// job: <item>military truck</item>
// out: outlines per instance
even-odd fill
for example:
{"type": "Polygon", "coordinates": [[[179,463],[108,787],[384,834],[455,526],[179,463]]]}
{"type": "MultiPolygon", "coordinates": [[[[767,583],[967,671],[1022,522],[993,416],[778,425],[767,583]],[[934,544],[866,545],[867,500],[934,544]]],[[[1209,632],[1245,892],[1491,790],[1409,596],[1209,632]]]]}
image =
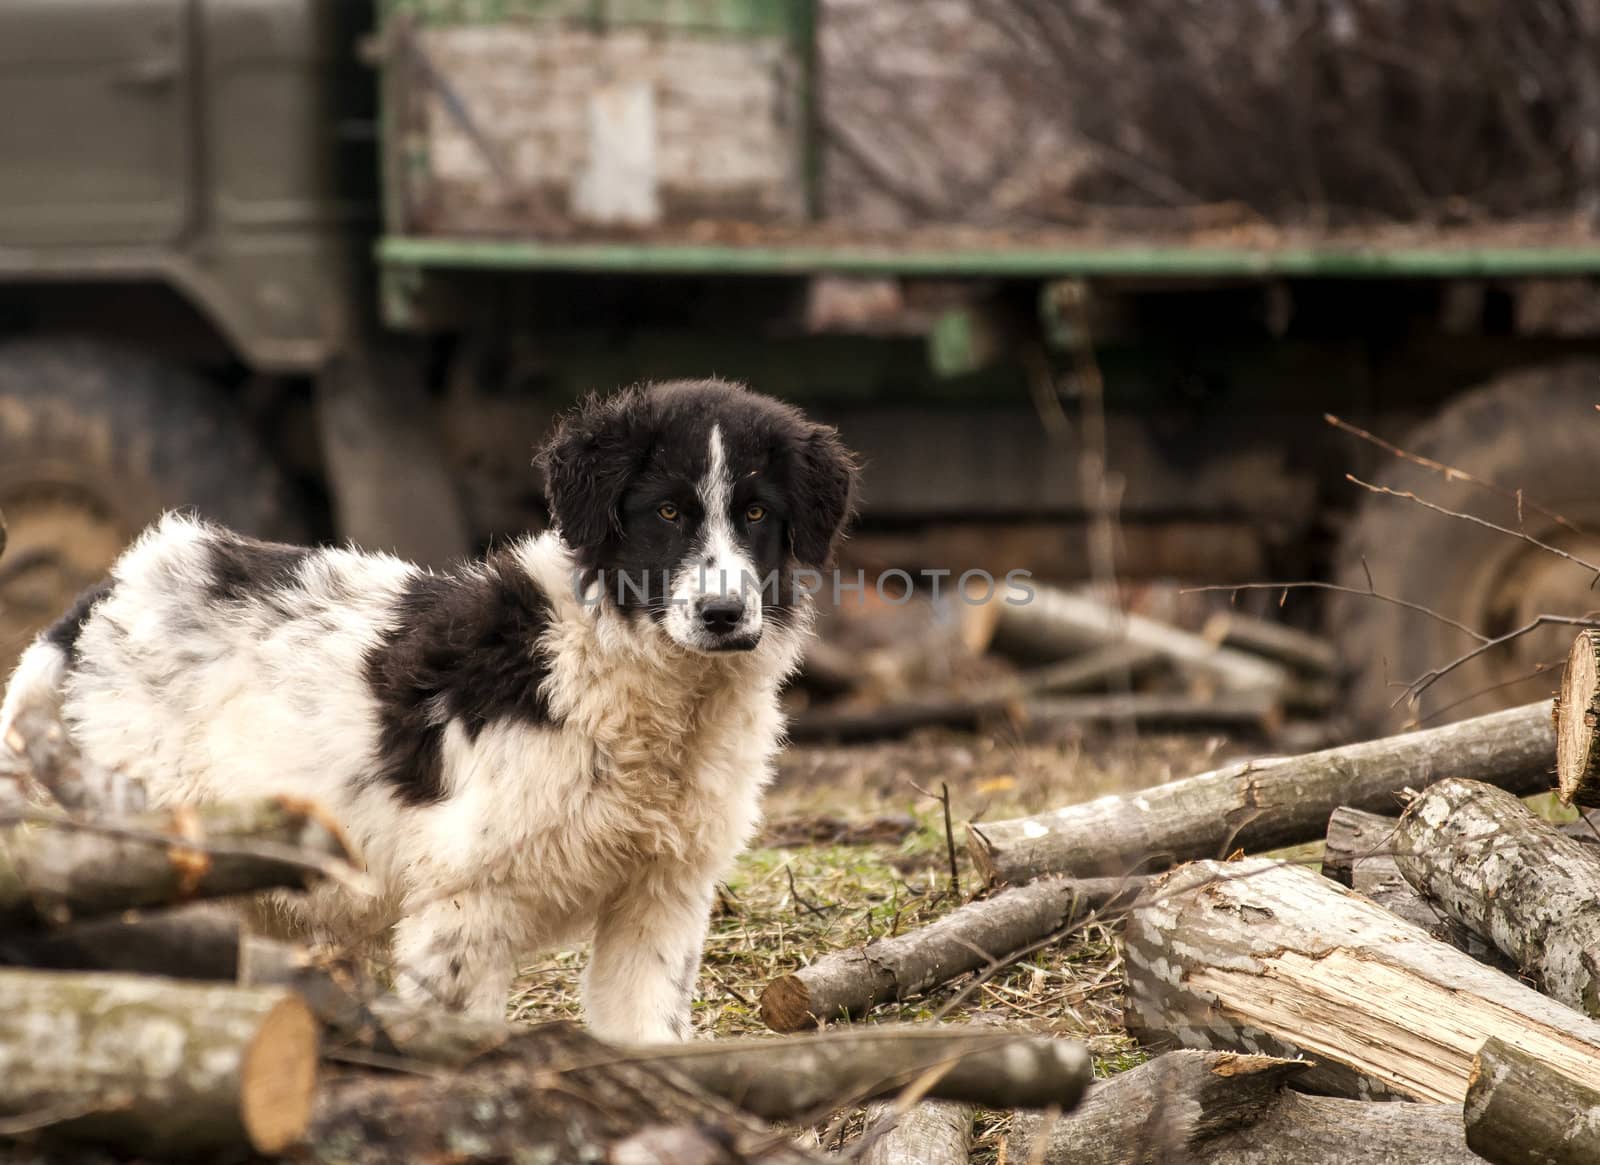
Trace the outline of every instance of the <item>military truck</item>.
{"type": "MultiPolygon", "coordinates": [[[[1594,608],[1589,573],[1530,544],[1350,485],[1347,472],[1478,514],[1580,555],[1600,514],[1594,465],[1600,446],[1600,239],[1592,230],[1597,148],[1579,133],[1596,80],[1530,96],[1532,134],[1563,158],[1516,206],[1491,197],[1534,162],[1467,166],[1409,218],[1242,212],[1225,197],[1239,165],[1195,183],[1190,206],[1091,134],[1088,116],[1133,118],[1112,100],[1122,75],[1055,69],[1042,46],[1072,51],[1047,25],[983,24],[978,0],[923,6],[841,0],[130,0],[10,0],[0,13],[0,501],[11,545],[0,565],[0,655],[8,656],[162,508],[187,505],[269,538],[347,539],[436,561],[542,522],[540,488],[529,455],[551,416],[584,392],[648,378],[715,374],[744,380],[836,422],[867,465],[856,563],[1018,569],[1070,580],[1110,565],[1124,578],[1330,581],[1427,605],[1434,614],[1348,594],[1291,601],[1292,615],[1326,617],[1352,670],[1354,708],[1370,724],[1391,720],[1392,687],[1451,657],[1538,614],[1594,608]],[[1451,481],[1325,424],[1327,412],[1506,487],[1507,493],[1451,481]],[[875,137],[922,121],[926,159],[988,157],[951,176],[875,137]],[[1095,218],[1107,174],[1167,199],[1095,218]],[[996,85],[1061,83],[1064,71],[1101,92],[1025,103],[996,85]],[[1115,555],[1097,564],[1090,527],[1115,520],[1115,555]],[[1488,217],[1456,212],[1474,181],[1488,217]],[[1069,105],[1083,140],[1060,133],[1069,105]]],[[[1462,714],[1550,687],[1520,679],[1561,645],[1532,635],[1461,670],[1431,692],[1424,713],[1462,714]]],[[[1475,105],[1453,100],[1466,143],[1524,98],[1518,87],[1475,105]]],[[[1324,161],[1318,192],[1358,163],[1324,161]]],[[[1164,113],[1143,140],[1183,128],[1164,113]]],[[[1346,202],[1382,184],[1357,175],[1346,202]]]]}

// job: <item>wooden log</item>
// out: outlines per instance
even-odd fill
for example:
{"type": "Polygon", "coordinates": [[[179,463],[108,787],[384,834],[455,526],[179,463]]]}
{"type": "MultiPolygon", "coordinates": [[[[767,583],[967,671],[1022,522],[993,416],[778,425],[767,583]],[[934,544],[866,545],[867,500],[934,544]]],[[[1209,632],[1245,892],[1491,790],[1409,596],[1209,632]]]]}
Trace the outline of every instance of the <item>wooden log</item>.
{"type": "Polygon", "coordinates": [[[180,983],[151,977],[102,974],[66,974],[12,969],[0,971],[0,1117],[46,1117],[41,1135],[100,1143],[151,1157],[249,1148],[262,1153],[280,1152],[298,1143],[310,1119],[316,1079],[317,1030],[308,1009],[291,991],[180,983]]]}
{"type": "Polygon", "coordinates": [[[1124,941],[1128,978],[1127,1027],[1145,1042],[1314,1059],[1303,1081],[1311,1090],[1366,1097],[1390,1095],[1458,1104],[1465,1094],[1473,1057],[1484,1040],[1495,1035],[1576,1075],[1600,1073],[1600,1025],[1427,935],[1374,904],[1303,867],[1255,858],[1227,863],[1195,862],[1155,880],[1129,916],[1124,941]]]}
{"type": "Polygon", "coordinates": [[[69,811],[119,815],[142,811],[146,805],[146,793],[141,784],[122,774],[103,769],[81,754],[61,718],[59,701],[49,698],[23,703],[0,744],[0,777],[18,783],[28,801],[57,805],[69,811]]]}
{"type": "Polygon", "coordinates": [[[1498,1165],[1589,1165],[1600,1160],[1600,1090],[1593,1076],[1583,1081],[1557,1071],[1536,1057],[1493,1037],[1485,1042],[1475,1060],[1465,1102],[1464,1117],[1467,1144],[1479,1156],[1498,1165]]]}
{"type": "Polygon", "coordinates": [[[1568,805],[1600,806],[1600,629],[1585,628],[1579,631],[1570,650],[1555,711],[1556,720],[1558,789],[1561,800],[1568,805]]]}
{"type": "Polygon", "coordinates": [[[1446,780],[1424,789],[1402,814],[1396,836],[1396,863],[1405,879],[1459,922],[1491,942],[1556,1000],[1600,1017],[1600,855],[1535,816],[1513,795],[1477,782],[1446,780]]]}
{"type": "Polygon", "coordinates": [[[1393,914],[1475,958],[1513,973],[1516,966],[1491,944],[1451,917],[1438,905],[1417,891],[1403,876],[1395,860],[1394,849],[1399,820],[1341,806],[1330,816],[1323,858],[1322,873],[1365,896],[1393,914]]]}
{"type": "MultiPolygon", "coordinates": [[[[674,1071],[679,1077],[766,1119],[798,1120],[895,1092],[917,1081],[927,1088],[926,1097],[998,1107],[1071,1107],[1091,1079],[1091,1061],[1081,1044],[990,1027],[879,1025],[784,1038],[748,1038],[620,1049],[617,1054],[674,1071]]],[[[526,1029],[432,1009],[414,1009],[389,997],[369,1002],[318,967],[285,980],[303,992],[327,1030],[330,1048],[360,1048],[425,1064],[457,1069],[487,1056],[540,1059],[544,1045],[526,1029]]]]}
{"type": "Polygon", "coordinates": [[[1438,728],[1292,757],[1250,761],[1132,794],[1106,797],[1026,818],[968,826],[970,856],[990,883],[1020,884],[1046,874],[1105,876],[1137,867],[1159,868],[1188,860],[1223,856],[1235,848],[1260,851],[1320,838],[1331,811],[1342,805],[1379,812],[1394,806],[1399,792],[1449,775],[1484,780],[1523,795],[1548,789],[1555,748],[1548,700],[1438,728]]]}
{"type": "Polygon", "coordinates": [[[1363,1160],[1395,1165],[1465,1165],[1476,1160],[1465,1144],[1460,1104],[1381,1104],[1301,1095],[1285,1087],[1309,1067],[1304,1061],[1216,1052],[1175,1051],[1093,1085],[1079,1110],[1063,1116],[1019,1114],[1008,1142],[1008,1158],[1050,1165],[1129,1165],[1169,1161],[1197,1165],[1336,1165],[1363,1160]]]}
{"type": "Polygon", "coordinates": [[[238,911],[222,906],[201,904],[158,913],[93,919],[50,930],[13,930],[0,934],[0,966],[32,967],[36,969],[109,971],[166,976],[170,978],[227,982],[239,980],[244,941],[238,911]]]}
{"type": "Polygon", "coordinates": [[[869,1106],[865,1137],[873,1138],[857,1158],[865,1165],[967,1165],[972,1144],[973,1106],[949,1101],[926,1101],[912,1106],[908,1111],[896,1116],[894,1104],[880,1103],[869,1106]]]}
{"type": "Polygon", "coordinates": [[[1123,612],[1091,598],[1052,587],[1034,584],[1032,600],[1022,604],[999,603],[991,649],[1029,660],[1057,660],[1113,642],[1123,642],[1157,651],[1180,668],[1212,679],[1228,690],[1280,692],[1288,679],[1285,668],[1257,656],[1219,646],[1187,631],[1147,617],[1123,612]]]}
{"type": "Polygon", "coordinates": [[[338,829],[310,803],[287,798],[270,798],[257,801],[177,809],[108,822],[96,822],[42,815],[0,832],[0,923],[17,926],[41,926],[135,909],[170,905],[193,899],[227,897],[272,888],[305,889],[329,877],[360,885],[338,829]]]}
{"type": "Polygon", "coordinates": [[[1144,884],[1139,879],[1049,880],[970,903],[928,926],[858,948],[827,955],[811,965],[773,980],[763,991],[760,1003],[762,1020],[775,1031],[790,1032],[861,1013],[882,1002],[912,997],[968,972],[978,970],[1042,938],[1069,928],[1092,912],[1127,908],[1144,884]]]}
{"type": "Polygon", "coordinates": [[[655,1063],[665,1064],[708,1091],[766,1119],[807,1121],[839,1108],[902,1090],[936,1069],[941,1074],[927,1086],[929,1097],[995,1108],[1073,1108],[1092,1079],[1092,1062],[1084,1047],[1074,1042],[993,1028],[962,1025],[880,1025],[807,1036],[721,1040],[712,1043],[668,1046],[640,1050],[655,1063]]]}
{"type": "Polygon", "coordinates": [[[353,1075],[330,1081],[323,1090],[302,1157],[331,1165],[387,1165],[395,1161],[599,1161],[639,1163],[663,1161],[666,1149],[703,1152],[707,1141],[722,1148],[722,1156],[685,1158],[722,1164],[803,1165],[826,1159],[794,1146],[786,1136],[732,1105],[704,1094],[683,1078],[643,1056],[632,1056],[599,1043],[574,1024],[553,1023],[522,1031],[513,1051],[487,1054],[460,1071],[396,1076],[353,1075]]]}
{"type": "Polygon", "coordinates": [[[1207,697],[1158,693],[1132,693],[1068,696],[1031,696],[1009,689],[1001,694],[987,692],[973,697],[900,701],[876,707],[823,707],[805,711],[789,722],[789,737],[801,741],[860,741],[894,736],[930,726],[974,730],[987,720],[1004,719],[1040,731],[1072,725],[1127,721],[1145,727],[1175,729],[1225,728],[1260,732],[1274,727],[1280,716],[1280,704],[1272,694],[1264,692],[1223,693],[1207,697]]]}
{"type": "Polygon", "coordinates": [[[1305,675],[1330,676],[1338,673],[1340,665],[1337,650],[1331,641],[1287,625],[1230,611],[1219,611],[1208,618],[1201,632],[1202,639],[1217,645],[1257,654],[1305,675]]]}

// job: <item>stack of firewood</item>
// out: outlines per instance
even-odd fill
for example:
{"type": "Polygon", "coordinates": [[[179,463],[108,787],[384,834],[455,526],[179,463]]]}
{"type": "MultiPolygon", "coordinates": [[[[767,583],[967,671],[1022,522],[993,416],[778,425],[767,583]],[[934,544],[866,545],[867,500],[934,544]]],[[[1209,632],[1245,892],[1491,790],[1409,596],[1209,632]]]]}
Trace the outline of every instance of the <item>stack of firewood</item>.
{"type": "Polygon", "coordinates": [[[369,891],[340,833],[313,805],[284,799],[143,812],[141,791],[79,757],[49,708],[23,714],[0,746],[0,1152],[8,1160],[62,1161],[208,1159],[289,1154],[298,1160],[350,1163],[406,1160],[730,1163],[820,1161],[767,1121],[814,1121],[879,1097],[865,1160],[917,1159],[928,1136],[941,1143],[970,1133],[949,1117],[973,1105],[1071,1110],[1090,1083],[1091,1061],[1080,1044],[993,1028],[884,1026],[858,1032],[644,1048],[609,1047],[564,1022],[523,1029],[405,1005],[357,966],[242,930],[237,897],[369,891]]]}
{"type": "Polygon", "coordinates": [[[922,602],[923,619],[913,605],[824,621],[825,634],[808,653],[801,682],[814,698],[791,722],[790,737],[799,740],[860,740],[891,736],[926,727],[973,728],[999,722],[1044,735],[1068,727],[1112,723],[1178,730],[1221,728],[1247,735],[1273,734],[1292,719],[1307,727],[1330,713],[1336,701],[1338,658],[1332,644],[1306,631],[1231,610],[1216,610],[1205,618],[1159,618],[1085,593],[1034,583],[1027,602],[950,600],[947,611],[922,602]],[[831,622],[846,629],[828,638],[831,622]]]}
{"type": "Polygon", "coordinates": [[[1559,827],[1539,818],[1518,798],[1550,789],[1561,736],[1560,792],[1569,803],[1600,803],[1600,633],[1585,631],[1576,644],[1555,721],[1548,701],[1426,731],[1299,756],[1251,761],[1125,796],[1112,796],[1023,819],[969,826],[970,852],[992,891],[931,926],[821,960],[771,982],[762,997],[763,1019],[783,1032],[845,1017],[973,975],[981,976],[1071,932],[1090,916],[1123,918],[1128,1029],[1164,1055],[1092,1088],[1076,1112],[1019,1118],[1010,1149],[1022,1159],[1063,1163],[1183,1160],[1214,1162],[1575,1162],[1600,1159],[1600,828],[1587,817],[1559,827]],[[1322,872],[1294,859],[1243,855],[1325,839],[1322,872]]]}

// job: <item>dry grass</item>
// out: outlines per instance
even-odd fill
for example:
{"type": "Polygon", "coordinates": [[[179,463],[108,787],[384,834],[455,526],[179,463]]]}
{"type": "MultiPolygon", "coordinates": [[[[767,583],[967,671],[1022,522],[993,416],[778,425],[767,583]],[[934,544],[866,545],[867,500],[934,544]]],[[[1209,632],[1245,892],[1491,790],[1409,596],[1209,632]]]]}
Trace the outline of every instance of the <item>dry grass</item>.
{"type": "MultiPolygon", "coordinates": [[[[719,898],[709,934],[695,1008],[696,1029],[702,1037],[764,1033],[757,1002],[767,981],[827,954],[932,922],[982,890],[963,850],[958,849],[959,889],[952,888],[941,804],[915,789],[949,786],[958,847],[963,821],[1032,812],[1118,790],[1140,788],[1211,767],[1229,755],[1224,741],[1191,737],[1072,739],[1029,745],[990,738],[946,735],[890,745],[791,749],[766,806],[769,820],[818,813],[858,818],[909,813],[916,827],[899,843],[771,848],[759,845],[743,855],[719,898]]],[[[876,1010],[865,1022],[983,1019],[1084,1040],[1102,1073],[1116,1072],[1144,1058],[1121,1029],[1122,969],[1114,923],[1094,923],[974,987],[970,976],[930,995],[876,1010]]],[[[513,1018],[524,1021],[576,1016],[582,952],[564,950],[524,968],[512,1006],[513,1018]]],[[[979,1160],[992,1160],[1008,1123],[1003,1113],[981,1117],[979,1160]]],[[[854,1135],[860,1119],[853,1117],[815,1134],[829,1145],[854,1135]]]]}

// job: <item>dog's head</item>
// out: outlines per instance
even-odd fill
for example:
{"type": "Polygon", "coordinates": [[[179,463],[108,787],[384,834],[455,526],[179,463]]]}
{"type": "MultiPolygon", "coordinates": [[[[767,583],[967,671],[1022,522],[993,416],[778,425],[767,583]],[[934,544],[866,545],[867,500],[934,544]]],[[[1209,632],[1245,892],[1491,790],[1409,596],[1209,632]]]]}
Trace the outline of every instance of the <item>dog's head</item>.
{"type": "Polygon", "coordinates": [[[541,456],[551,512],[589,587],[598,586],[603,601],[658,624],[676,643],[703,652],[747,651],[757,645],[768,623],[784,623],[812,579],[812,590],[852,509],[857,470],[833,429],[810,422],[798,410],[727,381],[669,381],[592,398],[563,420],[541,456]]]}

